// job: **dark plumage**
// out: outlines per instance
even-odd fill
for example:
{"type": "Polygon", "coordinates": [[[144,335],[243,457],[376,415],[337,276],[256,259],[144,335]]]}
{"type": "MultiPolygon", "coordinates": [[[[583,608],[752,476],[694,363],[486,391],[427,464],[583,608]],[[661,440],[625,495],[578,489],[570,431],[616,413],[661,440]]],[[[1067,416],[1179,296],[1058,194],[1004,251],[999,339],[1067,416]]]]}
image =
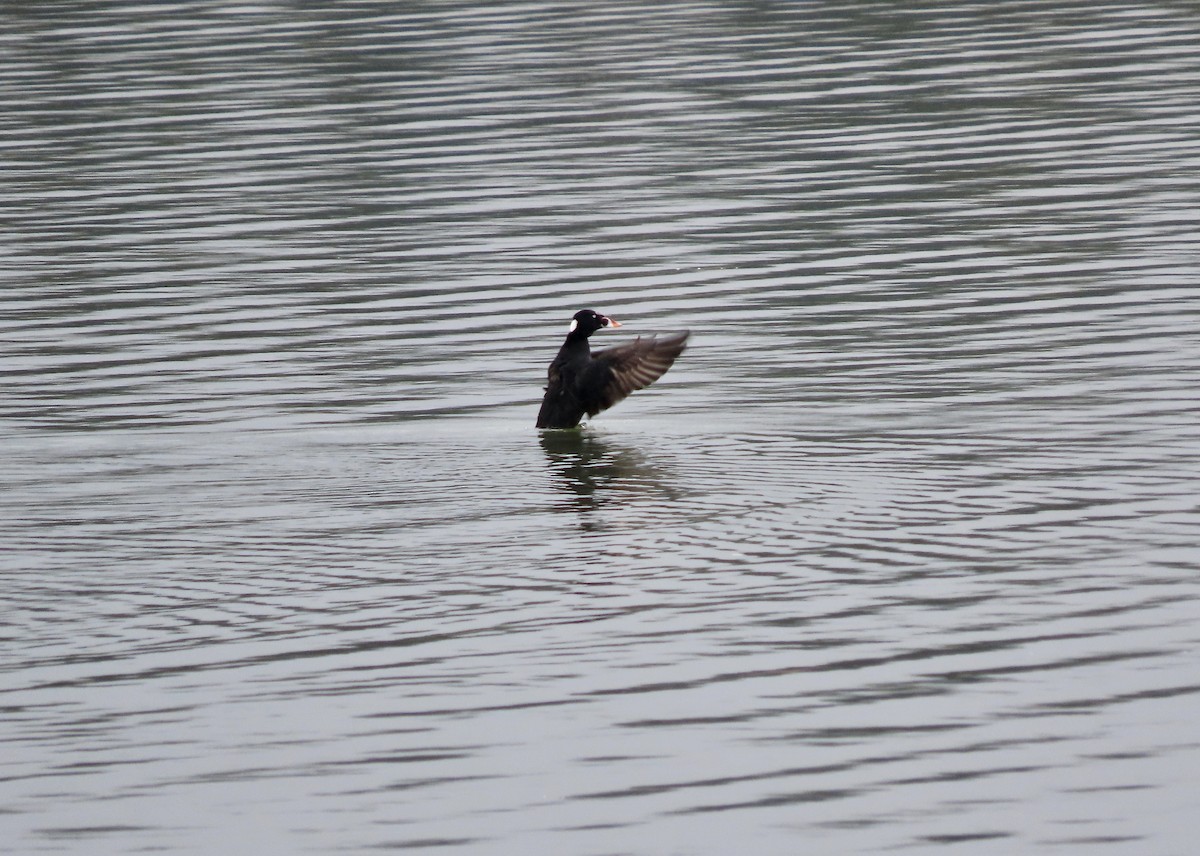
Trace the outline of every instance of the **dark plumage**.
{"type": "Polygon", "coordinates": [[[631,342],[591,353],[588,339],[595,331],[605,327],[619,327],[620,323],[590,310],[581,310],[575,314],[567,337],[548,370],[548,383],[537,421],[537,428],[571,428],[576,426],[584,415],[592,416],[614,405],[636,390],[650,385],[665,373],[684,349],[689,333],[685,332],[662,337],[638,338],[631,342]]]}

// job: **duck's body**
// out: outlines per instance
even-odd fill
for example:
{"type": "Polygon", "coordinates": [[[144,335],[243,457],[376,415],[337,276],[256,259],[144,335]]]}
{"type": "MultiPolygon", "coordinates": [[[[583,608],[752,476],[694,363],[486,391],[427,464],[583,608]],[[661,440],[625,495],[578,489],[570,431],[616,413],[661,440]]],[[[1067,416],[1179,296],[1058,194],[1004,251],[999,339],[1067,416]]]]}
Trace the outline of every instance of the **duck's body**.
{"type": "Polygon", "coordinates": [[[574,428],[585,415],[592,416],[612,406],[634,391],[649,385],[665,373],[684,349],[689,333],[685,332],[663,337],[639,338],[631,342],[592,353],[588,340],[591,334],[604,327],[619,327],[620,323],[590,310],[582,310],[575,315],[566,339],[548,370],[548,383],[537,421],[537,428],[574,428]]]}

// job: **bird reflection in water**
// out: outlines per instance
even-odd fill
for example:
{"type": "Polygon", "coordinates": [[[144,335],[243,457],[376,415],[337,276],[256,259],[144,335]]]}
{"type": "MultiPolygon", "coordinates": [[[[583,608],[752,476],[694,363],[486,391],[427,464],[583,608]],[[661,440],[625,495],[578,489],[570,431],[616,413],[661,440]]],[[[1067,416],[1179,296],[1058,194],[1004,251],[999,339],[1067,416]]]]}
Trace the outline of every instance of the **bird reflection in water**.
{"type": "MultiPolygon", "coordinates": [[[[621,447],[587,430],[553,430],[540,432],[539,441],[547,457],[549,468],[556,478],[556,486],[572,497],[571,508],[583,512],[594,512],[605,506],[641,500],[660,501],[675,501],[680,494],[669,485],[662,467],[649,461],[639,451],[626,447],[621,447]]],[[[595,520],[585,516],[580,523],[586,529],[596,528],[595,520]]]]}

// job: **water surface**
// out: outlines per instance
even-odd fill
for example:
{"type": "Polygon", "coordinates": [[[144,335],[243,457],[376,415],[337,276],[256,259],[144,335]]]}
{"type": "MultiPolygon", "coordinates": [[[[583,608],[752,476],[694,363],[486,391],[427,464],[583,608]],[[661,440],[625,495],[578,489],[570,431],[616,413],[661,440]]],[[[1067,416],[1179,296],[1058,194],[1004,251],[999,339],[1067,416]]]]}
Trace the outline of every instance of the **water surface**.
{"type": "Polygon", "coordinates": [[[1200,526],[1200,107],[1200,25],[1185,4],[917,4],[518,4],[150,5],[64,2],[0,11],[0,152],[4,165],[0,510],[3,706],[0,834],[17,853],[435,852],[462,853],[1186,853],[1196,833],[1200,526]],[[662,381],[575,433],[532,430],[546,365],[582,305],[613,314],[631,336],[691,328],[690,350],[662,381]]]}

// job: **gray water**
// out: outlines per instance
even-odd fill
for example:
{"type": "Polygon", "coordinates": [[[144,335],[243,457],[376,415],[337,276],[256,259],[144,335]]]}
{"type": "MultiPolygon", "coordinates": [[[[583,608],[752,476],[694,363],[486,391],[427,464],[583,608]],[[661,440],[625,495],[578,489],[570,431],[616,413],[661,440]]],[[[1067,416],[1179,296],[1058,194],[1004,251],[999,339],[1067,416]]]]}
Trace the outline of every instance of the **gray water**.
{"type": "Polygon", "coordinates": [[[13,853],[352,853],[399,849],[458,854],[1192,853],[1200,824],[1200,392],[1200,18],[1193,3],[744,3],[533,3],[6,4],[0,11],[0,359],[0,569],[0,838],[13,853]],[[574,311],[587,305],[625,322],[601,341],[690,328],[691,347],[663,380],[573,433],[532,429],[546,369],[574,311]]]}

